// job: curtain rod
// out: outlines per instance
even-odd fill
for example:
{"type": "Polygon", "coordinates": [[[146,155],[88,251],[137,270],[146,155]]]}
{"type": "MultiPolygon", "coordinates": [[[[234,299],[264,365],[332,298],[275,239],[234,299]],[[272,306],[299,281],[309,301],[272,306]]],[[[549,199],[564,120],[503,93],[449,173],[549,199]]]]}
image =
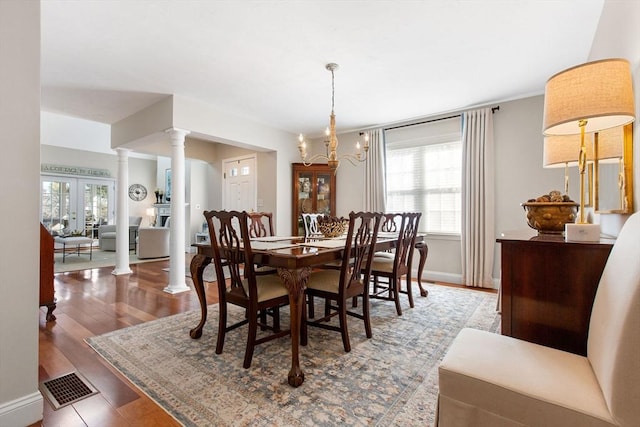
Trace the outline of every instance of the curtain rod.
{"type": "MultiPolygon", "coordinates": [[[[384,131],[396,129],[411,126],[423,124],[440,121],[459,117],[462,115],[460,114],[455,114],[457,115],[453,115],[445,117],[427,120],[419,122],[401,125],[385,128],[383,129],[384,131]]],[[[501,107],[497,106],[491,108],[492,113],[494,113],[500,109],[500,108],[501,107]]]]}

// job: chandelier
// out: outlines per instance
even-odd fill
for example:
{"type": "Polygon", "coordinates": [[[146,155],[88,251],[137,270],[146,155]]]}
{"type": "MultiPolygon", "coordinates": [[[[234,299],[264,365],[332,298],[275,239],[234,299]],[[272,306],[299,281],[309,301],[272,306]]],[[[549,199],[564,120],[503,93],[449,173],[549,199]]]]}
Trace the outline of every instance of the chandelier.
{"type": "Polygon", "coordinates": [[[334,99],[335,95],[334,72],[338,67],[338,64],[330,63],[324,67],[331,72],[332,80],[332,90],[331,105],[330,124],[325,131],[325,142],[326,154],[316,154],[307,159],[308,155],[307,150],[307,143],[301,133],[298,137],[299,142],[298,147],[302,161],[305,166],[310,166],[315,161],[321,160],[326,161],[331,170],[336,171],[339,166],[342,159],[345,159],[355,166],[357,162],[363,162],[366,160],[369,147],[369,135],[364,133],[364,146],[361,148],[359,140],[356,144],[356,152],[339,155],[337,154],[338,141],[335,128],[334,99]]]}

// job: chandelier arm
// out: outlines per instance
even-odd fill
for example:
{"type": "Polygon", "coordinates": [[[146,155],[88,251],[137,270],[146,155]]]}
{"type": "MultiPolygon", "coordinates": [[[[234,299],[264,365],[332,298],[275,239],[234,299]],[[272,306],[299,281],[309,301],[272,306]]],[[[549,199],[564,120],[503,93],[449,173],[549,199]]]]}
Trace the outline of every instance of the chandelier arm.
{"type": "Polygon", "coordinates": [[[305,159],[303,159],[303,164],[306,166],[311,166],[315,161],[320,160],[327,161],[330,159],[326,156],[321,154],[316,154],[309,158],[308,161],[305,159]]]}
{"type": "Polygon", "coordinates": [[[361,163],[367,160],[367,156],[365,152],[363,156],[361,156],[350,154],[344,154],[340,156],[339,155],[339,160],[344,160],[342,159],[349,161],[352,165],[357,166],[357,162],[361,163]]]}

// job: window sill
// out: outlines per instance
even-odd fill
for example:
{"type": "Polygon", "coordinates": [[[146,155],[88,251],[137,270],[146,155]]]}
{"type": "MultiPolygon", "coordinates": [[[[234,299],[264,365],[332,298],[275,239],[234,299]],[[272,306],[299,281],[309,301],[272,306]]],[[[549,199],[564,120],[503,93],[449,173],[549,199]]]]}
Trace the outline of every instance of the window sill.
{"type": "Polygon", "coordinates": [[[425,240],[433,240],[454,241],[460,241],[460,234],[442,233],[427,233],[425,237],[425,240]]]}

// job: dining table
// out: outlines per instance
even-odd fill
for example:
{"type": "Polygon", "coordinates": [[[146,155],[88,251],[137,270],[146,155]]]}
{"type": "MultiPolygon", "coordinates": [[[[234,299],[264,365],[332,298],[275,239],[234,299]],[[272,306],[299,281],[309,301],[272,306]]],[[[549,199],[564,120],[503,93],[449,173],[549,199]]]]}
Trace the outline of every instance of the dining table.
{"type": "MultiPolygon", "coordinates": [[[[291,368],[288,374],[288,384],[295,388],[304,383],[304,374],[299,364],[300,331],[302,319],[302,311],[305,307],[305,289],[312,269],[342,259],[346,238],[308,238],[292,236],[270,236],[251,239],[251,249],[254,257],[253,263],[276,268],[279,276],[289,293],[291,344],[291,368]]],[[[211,244],[202,242],[193,245],[197,250],[190,264],[191,275],[201,308],[201,319],[197,326],[189,331],[192,339],[201,338],[203,328],[207,320],[207,306],[203,275],[204,270],[212,262],[213,252],[211,244]]],[[[421,282],[422,273],[427,256],[428,248],[423,235],[417,235],[415,247],[419,253],[419,263],[417,279],[421,296],[426,297],[427,293],[421,282]]],[[[375,251],[390,250],[397,244],[398,234],[380,232],[375,247],[375,251]]],[[[226,286],[225,282],[218,280],[218,286],[226,286]]]]}

